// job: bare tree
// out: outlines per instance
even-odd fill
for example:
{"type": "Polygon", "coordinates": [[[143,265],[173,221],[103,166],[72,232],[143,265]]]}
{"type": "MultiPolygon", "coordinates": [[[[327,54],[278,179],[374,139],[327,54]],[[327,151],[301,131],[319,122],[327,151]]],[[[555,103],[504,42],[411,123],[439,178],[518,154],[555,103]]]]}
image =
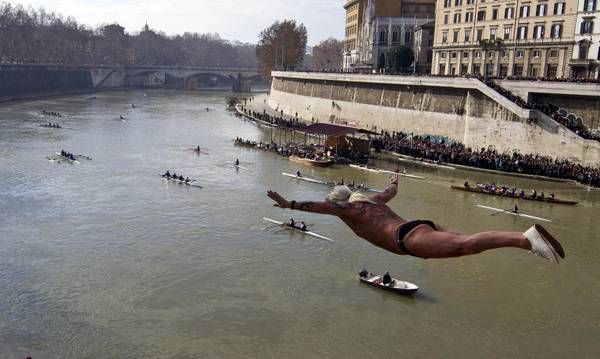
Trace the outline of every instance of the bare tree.
{"type": "Polygon", "coordinates": [[[295,20],[285,20],[282,22],[276,22],[268,28],[262,31],[259,36],[259,42],[256,48],[256,54],[261,72],[268,77],[273,69],[281,69],[285,70],[292,69],[302,63],[305,54],[307,41],[307,32],[306,27],[302,24],[297,24],[295,20]]]}
{"type": "Polygon", "coordinates": [[[317,71],[322,70],[334,70],[341,69],[343,64],[343,52],[344,44],[343,42],[333,38],[328,38],[317,45],[313,47],[312,62],[312,69],[317,71]]]}

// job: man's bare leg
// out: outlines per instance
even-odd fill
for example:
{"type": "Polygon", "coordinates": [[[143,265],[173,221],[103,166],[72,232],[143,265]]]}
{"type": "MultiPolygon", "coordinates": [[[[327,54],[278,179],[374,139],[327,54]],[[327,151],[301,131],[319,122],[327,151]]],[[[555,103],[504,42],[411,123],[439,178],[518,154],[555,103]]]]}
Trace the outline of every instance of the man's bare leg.
{"type": "Polygon", "coordinates": [[[508,247],[520,248],[530,250],[531,246],[530,242],[526,239],[522,233],[516,232],[485,232],[469,235],[438,231],[428,229],[418,228],[405,239],[405,245],[413,254],[426,258],[446,258],[457,257],[475,254],[483,252],[487,250],[508,247]]]}
{"type": "Polygon", "coordinates": [[[531,251],[558,264],[559,256],[564,258],[564,251],[558,242],[549,233],[539,226],[534,226],[524,234],[519,232],[507,232],[499,231],[485,232],[469,235],[438,231],[432,230],[426,227],[416,228],[405,240],[405,244],[410,251],[416,255],[428,258],[445,258],[465,256],[480,253],[492,249],[513,247],[531,251]]]}

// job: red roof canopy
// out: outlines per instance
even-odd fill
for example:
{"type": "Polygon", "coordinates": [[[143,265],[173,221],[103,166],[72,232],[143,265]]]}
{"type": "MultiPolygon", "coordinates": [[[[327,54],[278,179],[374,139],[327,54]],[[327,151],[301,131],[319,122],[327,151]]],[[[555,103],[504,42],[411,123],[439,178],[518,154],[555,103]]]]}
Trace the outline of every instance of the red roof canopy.
{"type": "Polygon", "coordinates": [[[379,133],[364,129],[348,126],[334,124],[322,123],[318,123],[308,126],[304,131],[311,134],[318,134],[338,137],[357,133],[375,135],[380,135],[379,133]]]}

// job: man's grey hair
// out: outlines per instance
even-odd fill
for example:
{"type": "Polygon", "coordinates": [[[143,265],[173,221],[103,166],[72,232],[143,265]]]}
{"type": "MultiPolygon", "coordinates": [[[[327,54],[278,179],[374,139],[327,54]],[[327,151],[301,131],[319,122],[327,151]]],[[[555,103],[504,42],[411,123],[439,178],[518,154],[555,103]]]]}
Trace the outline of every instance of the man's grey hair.
{"type": "Polygon", "coordinates": [[[348,202],[352,203],[357,202],[365,202],[367,203],[378,204],[375,202],[362,192],[357,191],[353,192],[347,185],[343,185],[341,186],[335,186],[334,188],[326,198],[326,201],[332,203],[339,203],[348,202]]]}

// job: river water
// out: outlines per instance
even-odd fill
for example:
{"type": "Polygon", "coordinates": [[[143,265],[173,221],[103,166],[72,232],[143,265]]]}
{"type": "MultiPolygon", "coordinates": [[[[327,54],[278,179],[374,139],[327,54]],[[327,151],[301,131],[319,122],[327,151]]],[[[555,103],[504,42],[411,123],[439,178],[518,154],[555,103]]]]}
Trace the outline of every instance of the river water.
{"type": "MultiPolygon", "coordinates": [[[[234,147],[231,140],[236,137],[264,140],[271,138],[270,131],[236,118],[225,111],[225,94],[150,91],[101,93],[94,101],[81,96],[0,106],[0,357],[5,358],[218,358],[362,358],[415,357],[534,358],[595,357],[600,351],[600,243],[598,235],[599,193],[586,192],[574,186],[485,174],[408,166],[407,171],[428,177],[425,181],[402,179],[398,196],[390,204],[402,217],[433,219],[444,226],[470,232],[498,229],[526,230],[533,222],[510,216],[495,216],[476,207],[476,203],[508,208],[512,201],[452,191],[448,186],[468,181],[499,181],[531,188],[555,190],[558,195],[582,201],[575,207],[521,202],[522,210],[554,221],[546,227],[563,242],[568,258],[558,267],[520,250],[503,249],[465,258],[427,261],[389,254],[358,238],[336,218],[294,212],[295,219],[309,221],[314,231],[336,239],[331,243],[272,228],[260,220],[264,216],[286,221],[293,212],[274,208],[264,193],[271,188],[291,198],[321,200],[328,188],[284,178],[280,172],[295,172],[299,166],[271,153],[234,147]],[[374,272],[390,271],[394,277],[419,284],[420,292],[410,299],[359,284],[356,273],[363,266],[374,272]],[[169,170],[200,180],[203,189],[165,183],[157,174],[169,170]],[[75,165],[47,161],[46,157],[62,149],[94,157],[75,165]],[[57,120],[68,128],[57,130],[37,126],[48,119],[39,115],[41,110],[58,111],[67,117],[57,120]],[[208,149],[210,154],[197,156],[187,149],[197,144],[208,149]],[[231,163],[237,157],[248,170],[235,170],[231,163]]],[[[340,166],[327,169],[299,168],[307,176],[333,180],[344,176],[382,189],[388,178],[340,166]]],[[[392,167],[387,161],[376,165],[392,167]]]]}

